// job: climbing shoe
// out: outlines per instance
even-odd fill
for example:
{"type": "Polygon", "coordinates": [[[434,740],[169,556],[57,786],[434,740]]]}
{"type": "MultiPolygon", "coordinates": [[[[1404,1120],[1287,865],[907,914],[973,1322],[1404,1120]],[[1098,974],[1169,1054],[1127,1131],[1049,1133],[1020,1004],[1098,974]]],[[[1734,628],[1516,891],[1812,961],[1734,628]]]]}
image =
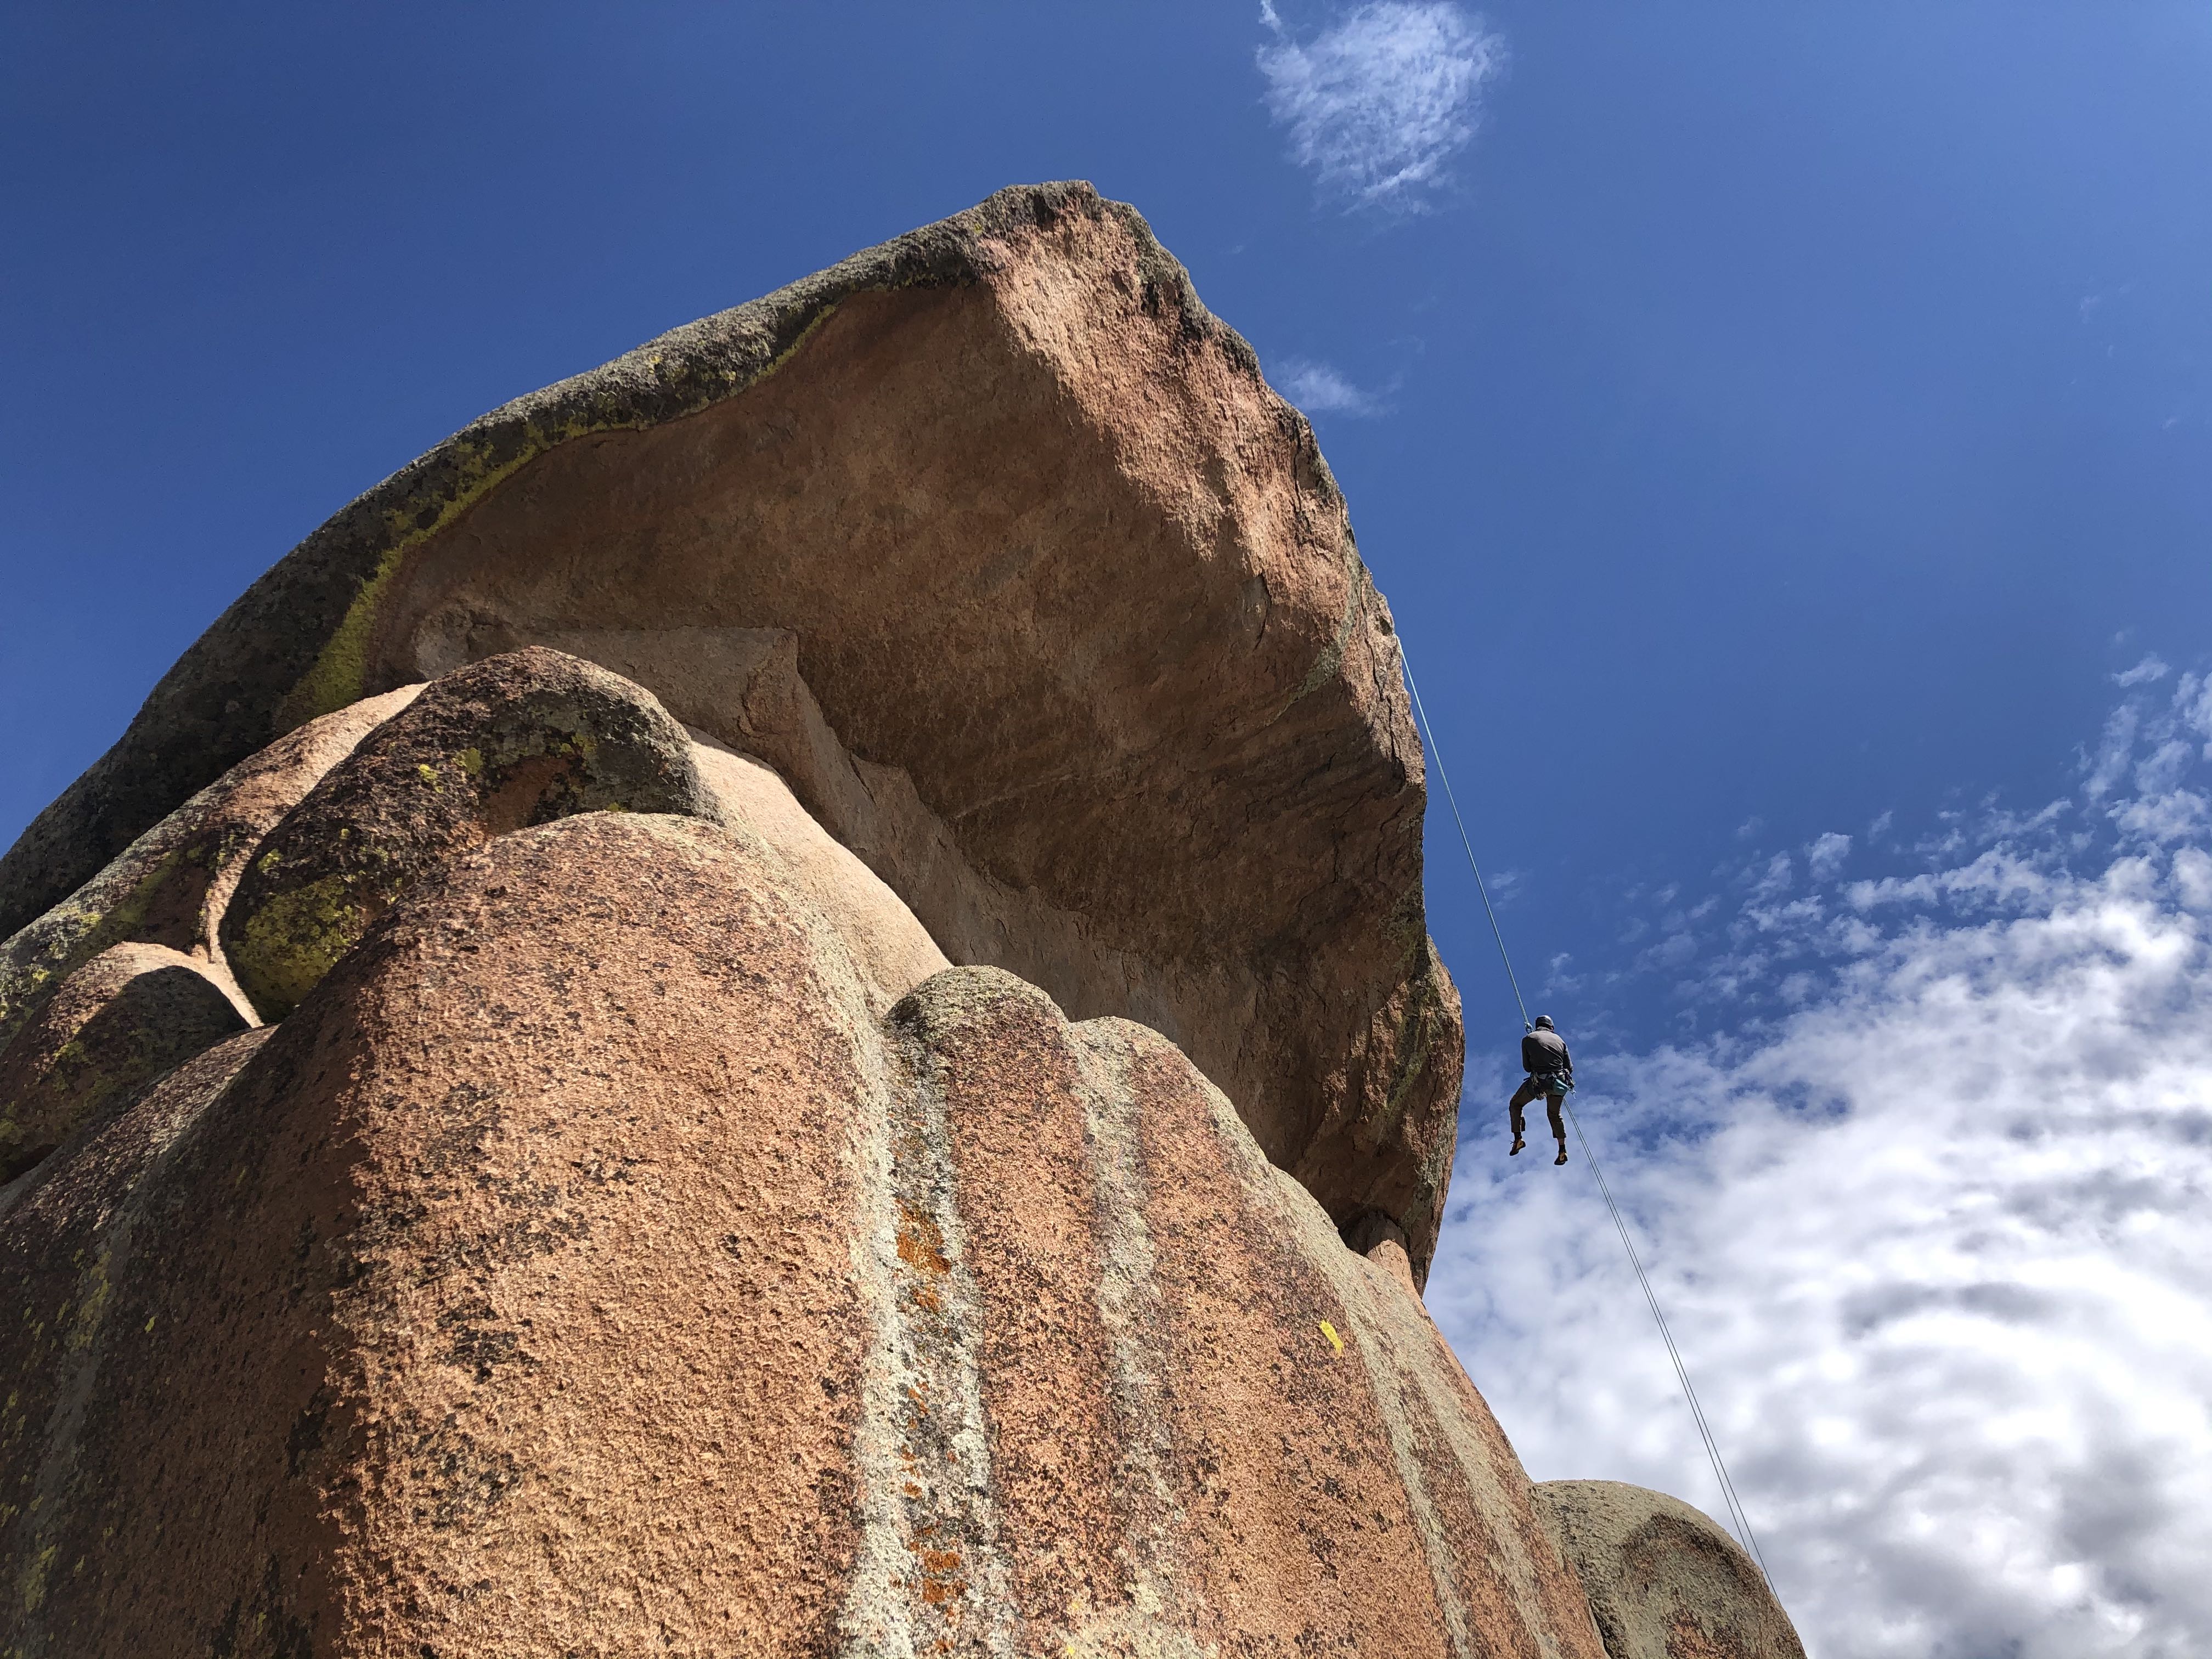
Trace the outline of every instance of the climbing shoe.
{"type": "Polygon", "coordinates": [[[1559,1149],[1554,1161],[1555,1165],[1564,1165],[1569,1161],[1567,1151],[1563,1144],[1559,1149]]]}
{"type": "Polygon", "coordinates": [[[1525,1139],[1520,1137],[1516,1137],[1513,1141],[1508,1156],[1517,1155],[1525,1149],[1525,1139]]]}

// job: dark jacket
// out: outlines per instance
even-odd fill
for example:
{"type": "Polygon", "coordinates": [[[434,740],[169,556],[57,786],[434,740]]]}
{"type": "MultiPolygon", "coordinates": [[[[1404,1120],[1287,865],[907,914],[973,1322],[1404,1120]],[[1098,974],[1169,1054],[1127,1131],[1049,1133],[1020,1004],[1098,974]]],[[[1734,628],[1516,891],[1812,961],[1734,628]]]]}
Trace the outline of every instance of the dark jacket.
{"type": "Polygon", "coordinates": [[[1549,1030],[1535,1030],[1524,1036],[1522,1052],[1524,1069],[1533,1076],[1558,1074],[1572,1075],[1572,1063],[1567,1046],[1556,1032],[1549,1030]]]}

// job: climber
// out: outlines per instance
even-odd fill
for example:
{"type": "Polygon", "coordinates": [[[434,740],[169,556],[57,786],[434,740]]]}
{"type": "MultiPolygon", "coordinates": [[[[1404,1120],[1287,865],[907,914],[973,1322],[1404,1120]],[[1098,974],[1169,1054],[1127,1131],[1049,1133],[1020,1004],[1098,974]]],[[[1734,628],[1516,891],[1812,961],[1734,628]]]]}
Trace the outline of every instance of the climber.
{"type": "Polygon", "coordinates": [[[1540,1097],[1547,1098],[1549,1125],[1559,1146],[1555,1165],[1567,1164],[1566,1130],[1561,1115],[1566,1092],[1574,1089],[1571,1057],[1565,1043],[1557,1034],[1549,1015],[1538,1015],[1522,1040],[1522,1061],[1528,1076],[1509,1103],[1513,1139],[1510,1155],[1517,1155],[1525,1148],[1524,1107],[1540,1097]]]}

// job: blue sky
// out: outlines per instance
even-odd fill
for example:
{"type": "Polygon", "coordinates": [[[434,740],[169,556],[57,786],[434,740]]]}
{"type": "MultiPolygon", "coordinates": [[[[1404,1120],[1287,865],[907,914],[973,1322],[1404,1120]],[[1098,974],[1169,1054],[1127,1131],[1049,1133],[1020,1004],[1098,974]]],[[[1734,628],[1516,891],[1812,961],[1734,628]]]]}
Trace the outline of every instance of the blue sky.
{"type": "MultiPolygon", "coordinates": [[[[1586,1115],[1616,1158],[1665,1285],[1687,1303],[1685,1344],[1747,1448],[1746,1491],[1817,1654],[2173,1654],[2212,1648],[2212,1607],[2177,1566],[2212,1534],[2204,1505],[2142,1496],[2144,1461],[2212,1474],[2203,1391],[2153,1408],[2108,1378],[2035,1392],[2089,1340],[2077,1309],[1975,1297],[1974,1286],[2088,1278],[2149,1285],[2095,1341],[2142,1345],[2142,1374],[2206,1368],[2206,1289],[2181,1248],[2206,1188],[2212,1062],[2174,1034],[2205,1008],[2205,672],[2212,658],[2212,22],[2202,3],[1721,4],[1253,4],[67,7],[18,1],[0,21],[0,841],[9,837],[117,735],[158,674],[250,580],[346,500],[483,410],[1022,179],[1082,176],[1138,206],[1316,422],[1411,651],[1527,981],[1586,1055],[1586,1115]],[[2085,1231],[2054,1222],[1994,1263],[1966,1232],[1856,1287],[1707,1193],[1766,1194],[1843,1250],[1887,1190],[1895,1239],[1984,1203],[2027,1216],[2053,1174],[2006,1151],[2126,1123],[2074,1167],[2095,1189],[2166,1192],[2085,1231]],[[2048,1468],[1950,1423],[1899,1422],[1874,1365],[1905,1330],[1928,1389],[2043,1421],[2048,1468]],[[1827,1379],[1823,1427],[1779,1438],[1811,1368],[1827,1379]],[[1897,1144],[1927,1146],[1936,1171],[1874,1180],[1897,1144]],[[1936,1332],[1868,1308],[1966,1309],[1936,1332]],[[1911,1546],[1952,1534],[2012,1539],[1992,1554],[1911,1546]],[[1987,1154],[1953,1169],[1939,1134],[1987,1154]]],[[[1589,1193],[1497,1163],[1492,1107],[1516,1022],[1446,825],[1431,820],[1431,921],[1467,994],[1474,1061],[1455,1228],[1431,1297],[1538,1474],[1625,1474],[1718,1508],[1664,1399],[1607,1370],[1638,1316],[1591,1237],[1589,1193]],[[1547,1321],[1499,1290],[1519,1273],[1544,1304],[1589,1314],[1547,1321]]]]}

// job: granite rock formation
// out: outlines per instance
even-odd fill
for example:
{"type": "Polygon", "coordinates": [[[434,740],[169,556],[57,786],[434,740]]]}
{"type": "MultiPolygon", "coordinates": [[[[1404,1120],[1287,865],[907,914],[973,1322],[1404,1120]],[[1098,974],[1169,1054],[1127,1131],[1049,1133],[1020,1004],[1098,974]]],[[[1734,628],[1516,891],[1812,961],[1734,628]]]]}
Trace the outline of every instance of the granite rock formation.
{"type": "Polygon", "coordinates": [[[1727,1533],[1703,1513],[1667,1495],[1620,1482],[1584,1480],[1546,1482],[1535,1488],[1539,1504],[1586,1591],[1608,1659],[1805,1659],[1797,1635],[1753,1560],[1727,1533]]]}
{"type": "Polygon", "coordinates": [[[487,416],[350,505],[252,587],[166,675],[123,738],[0,859],[0,930],[52,908],[188,795],[303,720],[520,646],[550,645],[647,687],[678,720],[774,766],[811,814],[883,878],[953,962],[1001,966],[1045,988],[1073,1015],[1132,1017],[1174,1039],[1238,1106],[1270,1157],[1305,1182],[1341,1226],[1402,1239],[1424,1273],[1449,1173],[1462,1048],[1458,1000],[1425,933],[1419,850],[1425,782],[1388,613],[1355,550],[1343,501],[1303,418],[1265,386],[1249,346],[1214,318],[1136,213],[1078,184],[1022,187],[487,416]]]}
{"type": "Polygon", "coordinates": [[[362,738],[410,701],[420,687],[409,686],[364,701],[307,723],[237,763],[149,829],[76,891],[0,943],[0,1043],[4,1043],[74,970],[111,945],[128,941],[164,945],[201,959],[220,977],[227,976],[216,929],[250,857],[267,834],[362,738]]]}
{"type": "Polygon", "coordinates": [[[118,1111],[179,1065],[254,1023],[228,986],[201,960],[160,945],[128,942],[112,946],[69,976],[0,1049],[0,1182],[10,1182],[51,1154],[76,1129],[118,1111]]]}
{"type": "Polygon", "coordinates": [[[13,1641],[21,1652],[599,1652],[1236,1654],[1277,1650],[1599,1656],[1588,1614],[1510,1449],[1402,1280],[1349,1254],[1311,1197],[1267,1163],[1222,1096],[1156,1033],[1121,1020],[1069,1024],[1044,994],[997,969],[940,971],[878,1018],[842,938],[751,831],[666,816],[594,813],[501,836],[410,892],[241,1065],[182,1074],[21,1198],[0,1230],[6,1275],[49,1339],[6,1377],[38,1433],[9,1451],[4,1557],[33,1573],[13,1641]]]}
{"type": "Polygon", "coordinates": [[[264,1018],[286,1014],[413,881],[462,849],[514,830],[596,809],[706,816],[712,801],[691,760],[691,739],[647,692],[595,665],[540,647],[483,659],[445,677],[374,730],[262,839],[222,917],[222,943],[234,977],[264,1018]]]}
{"type": "Polygon", "coordinates": [[[1671,1533],[1534,1488],[1418,1297],[1452,1143],[1459,1013],[1419,912],[1420,769],[1387,626],[1309,434],[1127,210],[1057,185],[1018,192],[489,418],[363,500],[259,583],[171,673],[121,744],[25,836],[0,873],[22,927],[0,946],[0,1655],[480,1659],[504,1654],[1042,1655],[1146,1659],[1291,1653],[1693,1659],[1766,1629],[1759,1587],[1692,1561],[1711,1523],[1650,1494],[1671,1533]]]}

